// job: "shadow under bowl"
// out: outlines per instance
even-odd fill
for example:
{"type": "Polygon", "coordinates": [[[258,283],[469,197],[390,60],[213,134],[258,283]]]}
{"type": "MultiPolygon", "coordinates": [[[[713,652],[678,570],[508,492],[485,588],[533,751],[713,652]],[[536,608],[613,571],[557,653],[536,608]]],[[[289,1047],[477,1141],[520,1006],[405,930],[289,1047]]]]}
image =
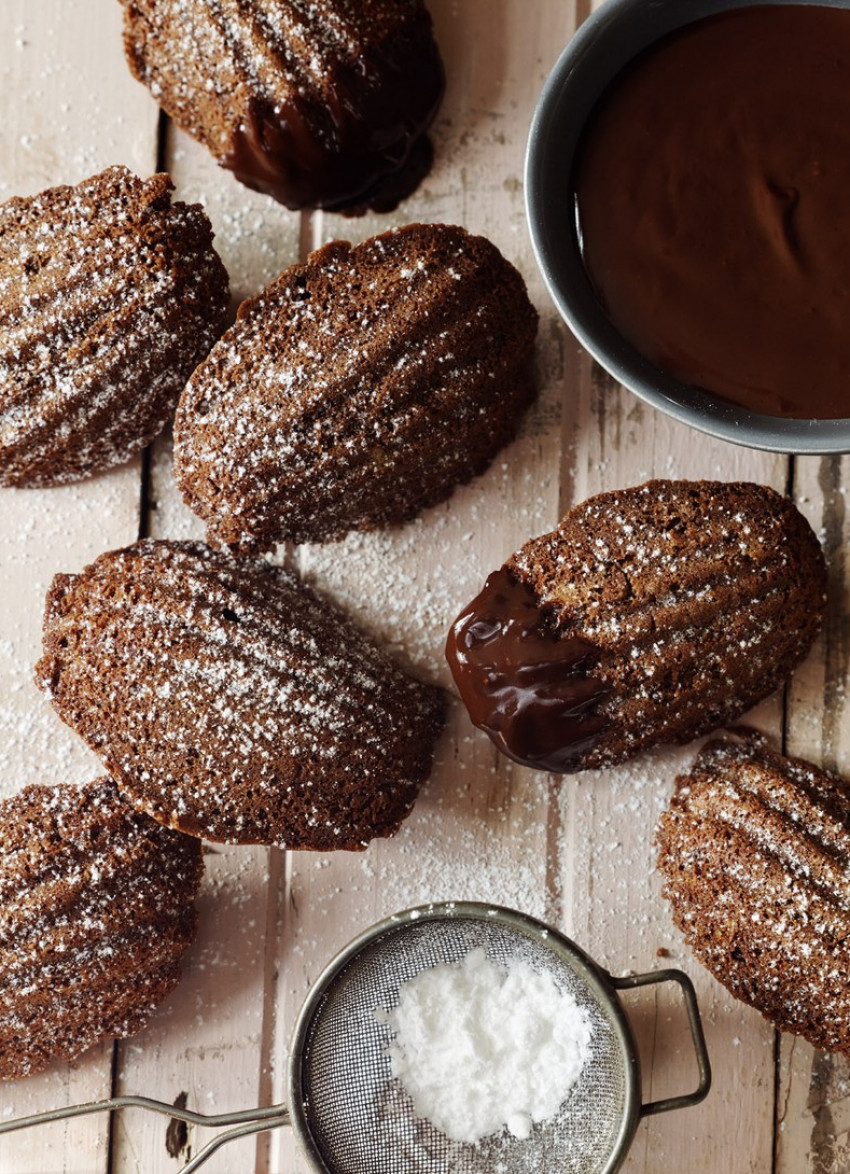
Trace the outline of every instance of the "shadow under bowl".
{"type": "MultiPolygon", "coordinates": [[[[656,408],[700,431],[740,445],[781,453],[822,454],[850,452],[850,419],[795,419],[758,414],[685,384],[663,372],[640,353],[619,333],[601,306],[587,276],[581,256],[572,204],[572,179],[576,156],[589,118],[607,87],[632,59],[662,37],[687,24],[724,11],[768,3],[796,3],[800,0],[608,0],[580,26],[550,73],[537,104],[528,139],[525,176],[526,210],[536,259],[553,300],[580,343],[620,383],[656,408]]],[[[823,7],[848,8],[850,0],[816,0],[823,7]]]]}

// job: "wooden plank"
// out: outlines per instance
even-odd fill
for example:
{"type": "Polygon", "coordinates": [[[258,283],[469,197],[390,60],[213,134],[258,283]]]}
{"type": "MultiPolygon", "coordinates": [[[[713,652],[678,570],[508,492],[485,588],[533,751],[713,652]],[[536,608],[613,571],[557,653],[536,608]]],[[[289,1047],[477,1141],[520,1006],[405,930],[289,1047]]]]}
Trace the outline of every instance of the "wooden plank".
{"type": "MultiPolygon", "coordinates": [[[[653,830],[669,796],[675,776],[693,759],[692,749],[664,749],[612,770],[586,773],[563,781],[562,824],[566,837],[562,866],[565,924],[576,940],[613,973],[641,972],[671,965],[688,972],[697,989],[714,1072],[714,1087],[709,1099],[697,1108],[652,1117],[640,1126],[624,1169],[631,1174],[650,1174],[672,1162],[679,1171],[769,1171],[773,1145],[774,1034],[759,1015],[737,1002],[692,959],[672,924],[654,869],[653,830]]],[[[782,490],[787,478],[787,460],[716,441],[677,424],[621,388],[587,357],[578,357],[575,377],[579,388],[574,419],[575,453],[563,478],[563,508],[603,490],[638,484],[652,477],[757,481],[782,490]]],[[[692,1090],[698,1078],[684,1018],[674,989],[652,987],[625,999],[644,1065],[644,1101],[692,1090]]],[[[779,697],[761,705],[750,721],[778,733],[782,714],[779,697]]]]}
{"type": "MultiPolygon", "coordinates": [[[[557,513],[561,403],[568,391],[561,377],[562,337],[533,260],[524,220],[522,174],[525,139],[534,98],[557,51],[573,30],[571,6],[556,3],[494,5],[478,0],[459,5],[447,0],[429,2],[449,79],[447,95],[434,132],[437,165],[421,189],[390,217],[367,217],[355,222],[329,215],[314,218],[314,240],[361,239],[395,225],[424,220],[456,223],[489,237],[521,271],[542,317],[538,355],[542,393],[518,437],[480,478],[405,527],[376,534],[355,534],[340,543],[298,548],[301,572],[324,594],[336,600],[405,665],[421,677],[449,686],[442,650],[449,623],[495,568],[529,535],[544,528],[557,513]]],[[[449,719],[432,776],[404,827],[394,839],[373,844],[360,856],[291,854],[279,967],[277,1051],[283,1053],[295,1013],[321,967],[355,932],[399,909],[439,899],[477,899],[519,908],[541,917],[557,918],[558,894],[554,887],[553,792],[549,779],[507,762],[471,724],[452,692],[449,719]]],[[[305,1168],[285,1133],[272,1140],[271,1171],[305,1168]]],[[[280,1068],[274,1086],[282,1091],[280,1068]]]]}
{"type": "MultiPolygon", "coordinates": [[[[199,902],[199,937],[186,959],[183,981],[147,1030],[118,1048],[117,1091],[151,1095],[170,1103],[182,1095],[189,1107],[208,1114],[255,1107],[269,1096],[268,1053],[270,1042],[267,1000],[267,932],[276,937],[277,878],[283,854],[260,847],[205,845],[206,873],[199,902]]],[[[171,126],[167,136],[166,163],[181,199],[203,203],[214,226],[216,246],[229,273],[233,305],[258,291],[299,255],[301,217],[238,184],[232,176],[218,168],[205,150],[171,126]]],[[[168,1122],[133,1113],[124,1115],[114,1131],[111,1174],[144,1170],[146,1174],[173,1174],[179,1157],[185,1163],[213,1134],[202,1129],[169,1130],[168,1122]]],[[[203,538],[204,526],[183,504],[172,474],[172,444],[168,436],[154,444],[151,460],[149,534],[163,538],[203,538]]],[[[254,1169],[265,1143],[250,1137],[226,1146],[207,1163],[206,1170],[254,1169]]]]}
{"type": "MultiPolygon", "coordinates": [[[[595,491],[636,482],[652,476],[752,477],[782,486],[786,463],[695,437],[599,379],[591,396],[587,365],[581,380],[575,366],[576,346],[555,317],[535,279],[525,243],[519,241],[513,257],[519,263],[544,314],[541,351],[546,388],[536,449],[512,460],[509,454],[499,472],[456,495],[437,521],[425,519],[397,535],[357,536],[337,547],[301,552],[306,573],[359,613],[366,626],[389,641],[419,672],[446,681],[439,650],[452,611],[434,587],[453,579],[460,601],[469,597],[486,573],[529,536],[552,526],[567,505],[595,491]],[[417,623],[399,629],[399,621],[412,610],[417,623]],[[465,541],[472,544],[470,557],[456,561],[465,541]],[[384,568],[403,566],[402,582],[384,568]],[[359,585],[364,580],[373,586],[365,597],[359,585]],[[561,436],[557,438],[557,421],[562,400],[561,436]]],[[[508,771],[512,788],[537,787],[538,801],[529,822],[547,830],[546,845],[561,844],[561,893],[549,890],[538,872],[539,899],[551,917],[562,903],[561,923],[615,970],[654,966],[653,942],[672,951],[670,925],[651,877],[651,832],[665,796],[656,765],[645,765],[636,782],[624,772],[562,788],[560,803],[553,803],[554,788],[518,768],[494,763],[496,771],[508,771]]],[[[420,846],[422,859],[433,859],[433,842],[423,837],[416,819],[444,778],[464,781],[448,794],[448,810],[456,820],[468,795],[493,795],[482,767],[492,753],[482,736],[464,731],[462,714],[447,742],[450,774],[442,763],[400,840],[366,852],[383,855],[376,895],[351,879],[347,862],[330,860],[312,883],[296,872],[291,881],[296,915],[313,927],[311,941],[328,948],[330,916],[352,926],[371,898],[376,917],[393,905],[378,898],[389,888],[406,895],[405,868],[420,846]],[[398,848],[407,836],[414,851],[405,859],[398,848]]],[[[755,1015],[729,1011],[730,998],[712,979],[696,974],[711,1021],[734,1022],[737,1034],[719,1033],[714,1059],[721,1079],[731,1071],[733,1089],[739,1060],[750,1046],[757,1056],[744,1097],[727,1092],[708,1121],[706,1148],[718,1168],[731,1169],[730,1144],[716,1121],[730,1124],[737,1147],[734,1169],[757,1169],[772,1149],[772,1035],[755,1015]]],[[[403,209],[411,218],[458,219],[468,227],[489,232],[509,254],[510,181],[496,194],[495,175],[512,176],[491,140],[481,149],[490,122],[481,120],[474,134],[462,133],[464,158],[478,157],[456,195],[449,188],[436,207],[424,195],[403,209]]],[[[647,1126],[629,1167],[649,1172],[665,1152],[693,1152],[691,1169],[705,1169],[705,1150],[682,1141],[693,1128],[694,1113],[647,1126]]],[[[695,1080],[688,1048],[666,1046],[662,1053],[669,1074],[656,1076],[648,1048],[650,1096],[681,1090],[695,1080]]],[[[514,43],[540,65],[552,61],[568,30],[546,25],[538,9],[540,39],[535,50],[527,28],[514,43]]],[[[645,1040],[655,1031],[655,1017],[646,1016],[646,998],[634,1001],[645,1040]]],[[[423,892],[425,900],[441,887],[443,858],[439,856],[423,892]]],[[[509,13],[503,25],[493,31],[494,44],[510,43],[509,13]]],[[[291,1015],[300,983],[290,975],[291,989],[283,994],[291,1015]]],[[[321,240],[337,235],[338,222],[321,225],[321,240]]],[[[528,908],[534,899],[514,890],[512,903],[528,908]]],[[[480,29],[482,14],[467,10],[461,18],[480,29]]],[[[323,959],[317,957],[300,981],[302,990],[323,959]]],[[[668,757],[663,778],[672,781],[676,759],[668,757]]],[[[537,80],[533,70],[518,68],[504,72],[537,80]]],[[[517,149],[510,127],[499,126],[506,143],[517,149]]],[[[291,1155],[284,1148],[276,1169],[287,1165],[291,1155]]],[[[485,810],[498,815],[500,804],[492,799],[485,810]]],[[[475,99],[466,99],[463,107],[476,112],[475,99]]],[[[531,421],[521,444],[537,430],[531,421]]],[[[499,843],[498,825],[488,838],[499,843]]],[[[776,725],[776,709],[764,719],[776,725]]],[[[436,178],[427,185],[443,192],[436,178]]]]}
{"type": "MultiPolygon", "coordinates": [[[[156,153],[156,114],[124,66],[120,35],[120,7],[111,0],[93,0],[83,20],[78,9],[59,0],[6,0],[0,24],[0,83],[7,98],[0,133],[0,198],[29,194],[56,184],[77,182],[111,164],[122,162],[144,176],[154,171],[156,153]]],[[[0,794],[10,794],[29,781],[84,783],[102,771],[79,739],[60,724],[32,683],[31,669],[39,653],[44,594],[55,572],[77,570],[105,549],[133,540],[138,531],[139,461],[74,487],[41,491],[0,491],[0,577],[3,605],[0,611],[0,794]]],[[[0,1169],[5,1174],[92,1174],[107,1167],[107,1121],[93,1118],[0,1138],[0,1169]]],[[[103,1044],[72,1065],[57,1065],[41,1076],[2,1086],[0,1114],[5,1118],[110,1094],[112,1046],[103,1044]]]]}
{"type": "MultiPolygon", "coordinates": [[[[153,1096],[168,1103],[179,1102],[201,1113],[214,1114],[256,1107],[262,1095],[261,1072],[265,1010],[263,996],[267,894],[269,890],[268,851],[262,847],[205,846],[205,876],[198,906],[200,917],[198,938],[186,957],[182,982],[145,1030],[131,1040],[120,1042],[115,1091],[153,1096]]],[[[185,1162],[216,1132],[193,1127],[178,1130],[165,1119],[130,1110],[119,1115],[112,1141],[112,1171],[174,1172],[177,1158],[185,1162]]],[[[224,1148],[205,1168],[214,1171],[253,1168],[255,1139],[247,1139],[224,1148]]]]}
{"type": "MultiPolygon", "coordinates": [[[[822,540],[830,570],[829,599],[826,624],[811,657],[793,679],[788,695],[787,752],[846,775],[850,772],[850,735],[848,731],[848,660],[847,656],[848,540],[850,533],[845,490],[850,463],[846,457],[799,458],[795,460],[794,490],[796,502],[822,540]]],[[[850,1060],[820,1052],[801,1040],[785,1034],[781,1037],[778,1087],[776,1174],[838,1174],[846,1169],[850,1147],[850,1060]]]]}
{"type": "MultiPolygon", "coordinates": [[[[714,1087],[709,1099],[697,1108],[652,1117],[640,1126],[624,1169],[633,1174],[648,1174],[673,1164],[680,1171],[724,1170],[730,1173],[771,1170],[774,1120],[774,1035],[762,1018],[736,1001],[692,959],[671,922],[654,868],[653,832],[677,774],[692,758],[691,750],[663,749],[614,770],[584,774],[566,782],[561,815],[564,831],[563,876],[565,923],[598,960],[615,974],[675,966],[688,972],[696,985],[714,1073],[714,1087]]],[[[574,377],[579,389],[572,426],[574,460],[566,449],[562,478],[562,510],[594,493],[641,483],[651,477],[758,481],[784,490],[787,479],[787,460],[710,439],[673,422],[621,388],[594,363],[578,353],[574,377]]],[[[697,1075],[684,1017],[673,993],[654,986],[625,1000],[643,1061],[643,1101],[683,1093],[695,1087],[697,1075]]],[[[775,698],[763,704],[750,719],[763,728],[779,733],[781,702],[775,698]]]]}

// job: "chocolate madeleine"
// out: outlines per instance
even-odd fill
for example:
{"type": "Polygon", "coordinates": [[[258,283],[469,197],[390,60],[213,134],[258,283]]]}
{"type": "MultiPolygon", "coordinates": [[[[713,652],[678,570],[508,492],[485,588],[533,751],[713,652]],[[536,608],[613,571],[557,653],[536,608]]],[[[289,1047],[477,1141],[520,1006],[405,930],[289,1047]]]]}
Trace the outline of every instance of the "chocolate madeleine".
{"type": "Polygon", "coordinates": [[[89,743],[127,796],[157,820],[191,834],[218,841],[273,843],[291,848],[363,848],[372,837],[392,834],[407,814],[429,769],[443,716],[443,694],[404,675],[333,607],[322,602],[293,576],[267,564],[238,562],[199,543],[146,540],[100,557],[79,575],[57,575],[47,598],[43,656],[36,668],[36,679],[61,717],[89,743]]]}
{"type": "Polygon", "coordinates": [[[235,548],[264,550],[281,541],[316,542],[340,537],[347,531],[399,524],[449,496],[455,486],[482,471],[516,431],[520,416],[535,394],[531,358],[538,319],[519,274],[489,241],[446,225],[413,225],[381,235],[355,247],[337,241],[312,254],[306,263],[287,270],[258,297],[241,305],[239,318],[192,377],[181,398],[175,422],[175,470],[186,503],[207,523],[209,540],[235,548]]]}
{"type": "Polygon", "coordinates": [[[124,0],[124,44],[131,70],[179,126],[204,145],[247,186],[266,193],[293,209],[319,207],[354,213],[391,210],[416,188],[430,169],[433,151],[426,132],[439,106],[444,88],[444,72],[427,8],[419,0],[202,0],[124,0]]]}
{"type": "Polygon", "coordinates": [[[74,187],[61,186],[26,199],[14,198],[0,205],[0,484],[8,486],[45,486],[74,481],[120,463],[150,442],[170,418],[185,380],[223,330],[228,299],[228,277],[212,245],[212,227],[200,206],[171,202],[172,181],[163,173],[143,181],[123,167],[112,167],[74,187]]]}
{"type": "Polygon", "coordinates": [[[108,777],[82,787],[30,785],[0,805],[3,834],[0,844],[0,1079],[34,1074],[55,1060],[71,1060],[104,1037],[123,1037],[138,1032],[180,979],[182,958],[195,936],[197,915],[193,904],[203,871],[199,841],[163,827],[126,803],[108,777]]]}
{"type": "Polygon", "coordinates": [[[737,998],[756,1008],[781,1030],[804,1036],[817,1049],[850,1052],[850,783],[800,759],[788,759],[770,749],[761,735],[749,732],[705,745],[688,773],[677,778],[675,794],[657,829],[658,867],[674,920],[696,958],[737,998]]]}
{"type": "Polygon", "coordinates": [[[820,627],[825,606],[826,576],[823,554],[811,528],[790,500],[763,486],[747,483],[651,481],[639,487],[597,495],[569,511],[555,531],[529,542],[488,579],[483,591],[458,617],[448,637],[447,656],[460,691],[474,722],[486,730],[499,748],[521,763],[542,769],[569,772],[621,762],[661,743],[682,743],[731,722],[778,687],[806,655],[820,627]]]}

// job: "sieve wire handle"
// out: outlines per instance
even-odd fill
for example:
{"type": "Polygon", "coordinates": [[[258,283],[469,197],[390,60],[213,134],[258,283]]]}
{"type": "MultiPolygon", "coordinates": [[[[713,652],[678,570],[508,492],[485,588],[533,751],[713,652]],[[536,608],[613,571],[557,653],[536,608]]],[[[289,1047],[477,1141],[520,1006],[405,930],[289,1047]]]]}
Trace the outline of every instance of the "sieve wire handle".
{"type": "Polygon", "coordinates": [[[690,978],[678,969],[665,969],[617,978],[612,976],[612,982],[616,989],[631,989],[666,982],[674,982],[680,987],[683,995],[699,1071],[699,1083],[693,1092],[642,1104],[640,1109],[641,1117],[695,1105],[704,1099],[711,1087],[711,1069],[695,991],[690,978]]]}
{"type": "Polygon", "coordinates": [[[289,1111],[282,1105],[211,1115],[203,1114],[143,1096],[128,1095],[49,1110],[0,1123],[0,1134],[85,1115],[127,1108],[139,1108],[191,1124],[208,1128],[222,1127],[227,1130],[210,1139],[187,1164],[182,1167],[179,1174],[192,1174],[223,1145],[236,1138],[290,1124],[289,1111]]]}

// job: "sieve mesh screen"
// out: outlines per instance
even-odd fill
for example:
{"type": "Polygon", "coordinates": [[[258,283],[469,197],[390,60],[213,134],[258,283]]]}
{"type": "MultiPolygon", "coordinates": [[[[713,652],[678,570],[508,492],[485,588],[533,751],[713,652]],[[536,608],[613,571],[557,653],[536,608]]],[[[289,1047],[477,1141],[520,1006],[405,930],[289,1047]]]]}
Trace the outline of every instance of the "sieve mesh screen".
{"type": "Polygon", "coordinates": [[[610,1006],[586,980],[580,958],[555,952],[546,936],[483,917],[443,917],[400,922],[363,947],[334,977],[315,1010],[305,1033],[301,1071],[303,1113],[316,1150],[332,1174],[523,1174],[546,1171],[561,1174],[600,1174],[618,1145],[627,1105],[628,1059],[610,1006]],[[472,1145],[452,1141],[426,1121],[415,1118],[409,1097],[393,1075],[386,1051],[392,1030],[376,1018],[376,1007],[395,1008],[401,984],[440,962],[458,962],[474,947],[482,947],[493,962],[502,965],[521,958],[538,971],[546,973],[584,1009],[592,1029],[590,1053],[581,1076],[554,1118],[534,1127],[530,1139],[519,1140],[504,1130],[472,1145]]]}

